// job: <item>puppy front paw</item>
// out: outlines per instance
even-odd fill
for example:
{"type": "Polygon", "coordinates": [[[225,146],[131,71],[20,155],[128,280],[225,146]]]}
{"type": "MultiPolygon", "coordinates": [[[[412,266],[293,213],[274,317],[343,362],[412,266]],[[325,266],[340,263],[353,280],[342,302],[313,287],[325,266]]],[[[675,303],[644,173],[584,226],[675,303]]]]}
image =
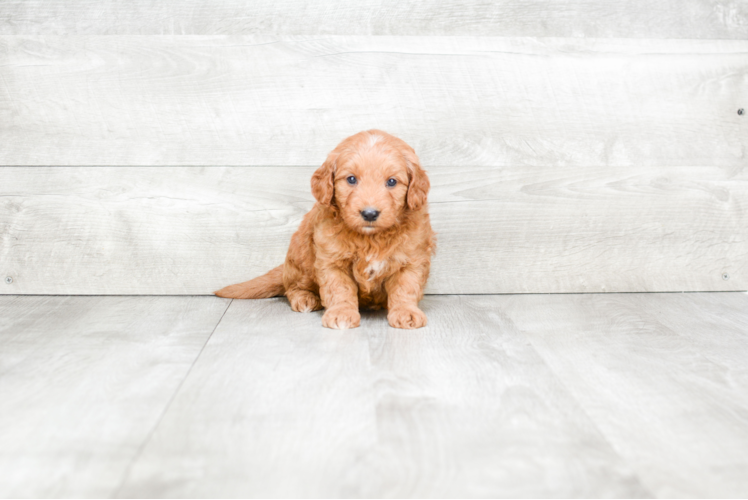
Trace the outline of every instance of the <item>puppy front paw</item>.
{"type": "Polygon", "coordinates": [[[427,317],[419,308],[414,307],[412,308],[399,308],[390,310],[387,317],[390,326],[403,329],[415,329],[423,327],[427,325],[427,317]]]}
{"type": "Polygon", "coordinates": [[[321,301],[319,297],[311,292],[298,292],[293,294],[288,294],[288,299],[290,303],[292,310],[298,312],[310,312],[322,309],[321,301]]]}
{"type": "Polygon", "coordinates": [[[353,309],[333,308],[326,311],[322,318],[322,325],[325,327],[335,329],[343,329],[354,328],[360,326],[360,314],[358,310],[353,309]]]}

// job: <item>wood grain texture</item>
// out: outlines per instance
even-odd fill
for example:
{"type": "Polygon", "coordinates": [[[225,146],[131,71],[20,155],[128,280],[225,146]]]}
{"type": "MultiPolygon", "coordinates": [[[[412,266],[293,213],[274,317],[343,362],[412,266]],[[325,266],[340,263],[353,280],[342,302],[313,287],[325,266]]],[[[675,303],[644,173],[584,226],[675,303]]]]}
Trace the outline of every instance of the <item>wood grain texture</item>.
{"type": "Polygon", "coordinates": [[[237,0],[187,1],[166,1],[94,2],[90,0],[4,0],[0,6],[0,34],[26,35],[31,34],[88,35],[235,35],[258,34],[291,35],[453,35],[674,38],[726,38],[743,39],[748,37],[748,5],[742,0],[691,0],[651,2],[644,0],[624,0],[617,2],[602,2],[591,0],[517,0],[487,3],[474,0],[453,0],[434,2],[383,0],[332,0],[310,3],[293,0],[263,0],[243,2],[237,0]]]}
{"type": "Polygon", "coordinates": [[[511,328],[488,300],[428,296],[422,303],[432,325],[416,332],[390,330],[382,313],[365,314],[360,329],[340,332],[320,328],[320,313],[302,314],[291,312],[285,300],[234,301],[117,495],[123,497],[382,497],[612,496],[637,497],[648,494],[516,329],[511,328]]]}
{"type": "Polygon", "coordinates": [[[114,492],[127,468],[150,433],[227,307],[228,301],[212,298],[176,297],[0,297],[0,471],[0,497],[108,497],[114,492]]]}
{"type": "Polygon", "coordinates": [[[455,498],[630,497],[650,496],[628,466],[621,462],[588,418],[530,346],[519,330],[502,314],[495,297],[429,296],[420,303],[429,318],[429,327],[406,333],[387,327],[384,313],[372,313],[361,322],[369,332],[376,401],[378,440],[368,456],[356,468],[364,497],[410,498],[439,497],[455,498]]]}
{"type": "Polygon", "coordinates": [[[320,328],[320,313],[294,314],[284,299],[237,301],[194,297],[0,297],[0,497],[280,497],[745,497],[748,439],[748,293],[700,293],[696,294],[593,294],[470,296],[428,296],[420,303],[431,319],[428,328],[407,332],[389,329],[383,312],[365,312],[359,329],[340,332],[320,328]]]}
{"type": "Polygon", "coordinates": [[[371,385],[368,344],[365,330],[339,331],[322,328],[319,314],[294,313],[284,298],[259,301],[234,301],[192,371],[143,453],[133,465],[117,497],[313,497],[348,496],[340,484],[351,466],[359,460],[377,435],[371,385]]]}
{"type": "MultiPolygon", "coordinates": [[[[535,168],[429,167],[433,189],[430,196],[432,223],[439,237],[427,293],[484,293],[742,290],[748,289],[748,184],[745,171],[712,167],[608,168],[535,168]]],[[[290,238],[313,201],[308,182],[315,167],[58,167],[54,168],[4,167],[0,173],[0,278],[13,277],[13,284],[0,283],[0,294],[207,294],[226,285],[255,277],[283,262],[290,238]]]]}
{"type": "Polygon", "coordinates": [[[527,336],[560,380],[574,395],[611,444],[636,470],[644,485],[658,497],[745,497],[748,492],[748,397],[748,373],[745,362],[748,352],[748,295],[744,294],[715,294],[514,296],[502,298],[502,310],[527,336]]]}
{"type": "Polygon", "coordinates": [[[748,101],[748,40],[667,40],[405,36],[1,36],[0,41],[0,165],[316,165],[341,139],[361,130],[378,127],[401,137],[413,146],[426,164],[472,166],[547,165],[665,166],[744,166],[748,141],[748,118],[735,112],[748,101]]]}

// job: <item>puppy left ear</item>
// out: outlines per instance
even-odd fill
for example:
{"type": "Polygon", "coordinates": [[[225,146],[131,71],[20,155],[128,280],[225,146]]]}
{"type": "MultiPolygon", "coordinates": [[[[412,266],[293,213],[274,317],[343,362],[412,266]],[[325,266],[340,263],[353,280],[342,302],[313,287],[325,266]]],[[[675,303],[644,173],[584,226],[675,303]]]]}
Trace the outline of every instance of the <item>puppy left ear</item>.
{"type": "Polygon", "coordinates": [[[319,203],[328,207],[332,207],[334,194],[334,178],[338,153],[333,150],[328,156],[325,162],[314,173],[311,180],[311,189],[313,194],[319,203]]]}
{"type": "Polygon", "coordinates": [[[406,199],[408,207],[412,210],[418,210],[426,203],[428,194],[430,187],[430,182],[425,172],[420,165],[420,161],[412,148],[408,147],[402,152],[408,164],[410,179],[406,199]]]}

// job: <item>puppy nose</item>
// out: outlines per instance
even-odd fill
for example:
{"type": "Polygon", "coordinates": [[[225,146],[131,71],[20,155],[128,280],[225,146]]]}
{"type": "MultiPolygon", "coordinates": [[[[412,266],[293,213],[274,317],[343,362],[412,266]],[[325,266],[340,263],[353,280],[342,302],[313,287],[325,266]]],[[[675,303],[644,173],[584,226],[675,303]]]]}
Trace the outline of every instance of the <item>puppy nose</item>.
{"type": "Polygon", "coordinates": [[[366,208],[360,212],[362,216],[365,221],[371,222],[375,221],[378,217],[380,213],[378,210],[371,208],[366,208]]]}

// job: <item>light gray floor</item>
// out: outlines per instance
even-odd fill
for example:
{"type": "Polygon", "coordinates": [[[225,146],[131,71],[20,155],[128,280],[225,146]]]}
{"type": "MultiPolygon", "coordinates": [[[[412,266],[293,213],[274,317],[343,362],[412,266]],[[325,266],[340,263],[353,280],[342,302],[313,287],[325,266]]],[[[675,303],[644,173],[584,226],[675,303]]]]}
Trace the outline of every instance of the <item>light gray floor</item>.
{"type": "Polygon", "coordinates": [[[342,332],[320,328],[320,313],[294,314],[284,299],[233,301],[211,297],[143,297],[1,296],[0,310],[0,496],[195,497],[260,496],[441,497],[597,497],[748,497],[748,293],[427,296],[422,303],[431,325],[415,332],[389,329],[383,312],[364,313],[361,328],[342,332]]]}

